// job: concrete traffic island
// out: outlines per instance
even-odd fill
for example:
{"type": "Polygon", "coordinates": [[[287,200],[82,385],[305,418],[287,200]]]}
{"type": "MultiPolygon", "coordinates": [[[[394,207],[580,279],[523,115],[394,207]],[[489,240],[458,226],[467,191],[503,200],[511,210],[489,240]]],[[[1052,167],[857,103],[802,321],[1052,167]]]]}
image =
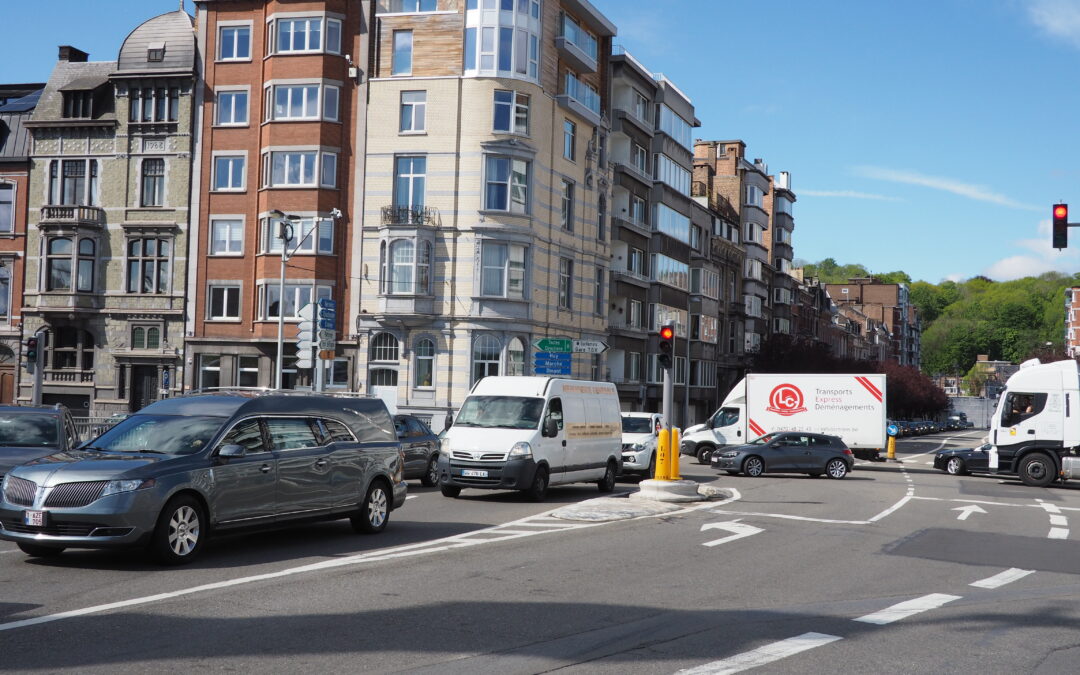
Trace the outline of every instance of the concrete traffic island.
{"type": "MultiPolygon", "coordinates": [[[[683,493],[676,502],[670,499],[658,499],[644,495],[641,491],[630,493],[624,497],[599,497],[563,507],[550,513],[550,517],[573,521],[603,522],[661,515],[684,509],[678,502],[715,501],[732,498],[734,494],[732,490],[708,485],[698,486],[695,482],[696,498],[683,493]]],[[[676,481],[641,481],[671,483],[676,481]]],[[[684,483],[693,483],[693,481],[677,481],[684,483]]]]}
{"type": "Polygon", "coordinates": [[[639,491],[629,495],[630,499],[644,499],[665,502],[690,502],[703,501],[708,498],[701,492],[698,483],[690,480],[670,480],[646,479],[639,483],[639,491]]]}

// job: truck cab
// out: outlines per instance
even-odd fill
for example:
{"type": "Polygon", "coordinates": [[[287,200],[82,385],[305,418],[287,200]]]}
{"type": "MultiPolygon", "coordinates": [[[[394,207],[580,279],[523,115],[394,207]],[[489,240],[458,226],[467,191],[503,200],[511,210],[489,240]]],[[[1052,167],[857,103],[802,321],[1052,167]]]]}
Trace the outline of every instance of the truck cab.
{"type": "Polygon", "coordinates": [[[745,380],[741,380],[730,392],[719,409],[715,412],[702,424],[689,427],[683,432],[680,442],[680,454],[695,456],[700,463],[707,464],[714,450],[730,445],[740,445],[752,439],[746,437],[746,421],[745,417],[746,389],[745,380]]]}

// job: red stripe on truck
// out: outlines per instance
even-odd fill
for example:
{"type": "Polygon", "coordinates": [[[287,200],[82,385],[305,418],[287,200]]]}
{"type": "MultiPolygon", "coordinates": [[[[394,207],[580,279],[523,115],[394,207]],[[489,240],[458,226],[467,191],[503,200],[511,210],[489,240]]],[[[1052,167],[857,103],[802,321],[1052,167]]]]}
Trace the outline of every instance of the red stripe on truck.
{"type": "Polygon", "coordinates": [[[883,396],[881,391],[866,377],[854,377],[863,387],[867,389],[870,393],[877,401],[881,402],[883,396]]]}
{"type": "Polygon", "coordinates": [[[757,423],[752,420],[748,420],[748,425],[751,431],[757,436],[761,436],[765,434],[765,432],[757,423]]]}

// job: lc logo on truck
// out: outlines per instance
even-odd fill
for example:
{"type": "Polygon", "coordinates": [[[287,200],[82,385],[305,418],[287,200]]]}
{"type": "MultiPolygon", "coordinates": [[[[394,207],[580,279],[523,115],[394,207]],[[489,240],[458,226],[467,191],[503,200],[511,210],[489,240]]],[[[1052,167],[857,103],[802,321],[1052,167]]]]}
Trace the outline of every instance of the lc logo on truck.
{"type": "Polygon", "coordinates": [[[770,394],[768,411],[784,416],[788,416],[807,411],[803,405],[804,401],[802,391],[797,387],[790,384],[782,384],[775,387],[770,394]]]}

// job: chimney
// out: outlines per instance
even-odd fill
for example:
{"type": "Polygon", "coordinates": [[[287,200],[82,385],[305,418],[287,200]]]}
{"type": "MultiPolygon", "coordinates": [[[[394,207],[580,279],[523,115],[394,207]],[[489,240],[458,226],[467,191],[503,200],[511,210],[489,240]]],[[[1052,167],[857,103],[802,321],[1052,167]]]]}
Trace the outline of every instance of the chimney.
{"type": "Polygon", "coordinates": [[[60,61],[71,62],[87,62],[88,60],[89,54],[70,45],[63,45],[59,47],[59,53],[58,58],[60,61]]]}

